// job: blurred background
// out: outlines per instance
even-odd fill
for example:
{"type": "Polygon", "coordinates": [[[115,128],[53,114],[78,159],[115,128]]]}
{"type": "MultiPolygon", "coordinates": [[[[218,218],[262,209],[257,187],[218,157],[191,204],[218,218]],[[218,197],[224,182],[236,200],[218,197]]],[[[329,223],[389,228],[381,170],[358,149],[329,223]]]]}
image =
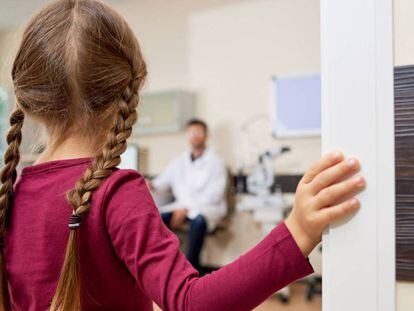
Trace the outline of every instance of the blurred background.
{"type": "MultiPolygon", "coordinates": [[[[196,118],[204,121],[209,127],[207,145],[222,158],[229,174],[225,196],[227,210],[215,229],[207,234],[201,255],[202,273],[208,273],[232,261],[256,244],[273,227],[284,219],[293,205],[295,187],[305,170],[321,156],[320,126],[320,5],[318,0],[105,0],[126,19],[138,38],[148,66],[149,78],[141,96],[142,100],[139,109],[140,118],[123,160],[123,166],[139,170],[150,180],[160,175],[177,155],[190,148],[189,143],[187,121],[196,118]]],[[[25,20],[37,9],[48,2],[39,0],[26,1],[0,0],[0,130],[5,131],[8,110],[14,103],[10,73],[12,60],[19,41],[25,20]]],[[[256,310],[321,310],[321,246],[311,256],[315,274],[283,290],[272,297],[256,310]]],[[[409,0],[395,0],[395,58],[397,66],[412,62],[414,58],[414,21],[414,3],[409,0]]],[[[23,146],[23,165],[29,165],[35,160],[38,147],[35,142],[38,134],[33,125],[29,124],[25,126],[23,146]]],[[[171,193],[153,191],[154,197],[161,211],[174,199],[171,193]]],[[[189,233],[185,228],[177,231],[185,251],[189,233]]],[[[413,288],[410,284],[403,284],[401,290],[407,292],[413,288]]]]}

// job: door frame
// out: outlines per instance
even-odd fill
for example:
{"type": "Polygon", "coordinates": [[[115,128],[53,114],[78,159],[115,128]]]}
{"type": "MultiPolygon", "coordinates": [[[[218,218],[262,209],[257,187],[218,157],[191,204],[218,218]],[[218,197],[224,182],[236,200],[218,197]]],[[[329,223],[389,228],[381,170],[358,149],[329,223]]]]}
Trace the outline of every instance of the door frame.
{"type": "Polygon", "coordinates": [[[393,0],[321,0],[321,64],[322,98],[322,149],[324,153],[336,149],[343,150],[347,156],[353,155],[360,159],[362,166],[362,173],[367,181],[366,191],[358,196],[362,206],[358,213],[343,223],[334,224],[327,229],[323,237],[323,311],[366,311],[395,311],[395,206],[394,127],[393,76],[393,0]]]}

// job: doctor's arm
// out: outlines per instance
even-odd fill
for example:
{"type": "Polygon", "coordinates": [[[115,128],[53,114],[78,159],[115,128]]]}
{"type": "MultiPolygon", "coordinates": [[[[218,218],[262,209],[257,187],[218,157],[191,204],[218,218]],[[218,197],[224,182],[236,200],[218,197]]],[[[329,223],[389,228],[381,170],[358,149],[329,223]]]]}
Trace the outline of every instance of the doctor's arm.
{"type": "Polygon", "coordinates": [[[162,192],[170,190],[170,189],[172,185],[175,167],[175,160],[172,160],[163,171],[150,182],[150,186],[151,190],[156,190],[154,191],[162,192]]]}

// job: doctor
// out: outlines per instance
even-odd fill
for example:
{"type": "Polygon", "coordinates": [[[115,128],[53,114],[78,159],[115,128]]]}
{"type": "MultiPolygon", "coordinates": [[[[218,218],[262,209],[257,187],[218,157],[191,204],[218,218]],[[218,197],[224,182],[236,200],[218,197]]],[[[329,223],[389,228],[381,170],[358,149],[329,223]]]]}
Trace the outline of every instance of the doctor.
{"type": "Polygon", "coordinates": [[[189,244],[186,257],[196,269],[200,269],[200,255],[206,232],[214,229],[219,221],[226,213],[225,191],[227,180],[227,171],[223,160],[213,151],[206,146],[208,135],[208,129],[206,123],[197,119],[188,121],[186,128],[189,143],[191,148],[174,158],[162,173],[154,179],[150,185],[156,191],[171,190],[176,201],[162,208],[169,211],[162,213],[162,219],[167,226],[172,229],[178,229],[186,222],[190,222],[189,244]]]}

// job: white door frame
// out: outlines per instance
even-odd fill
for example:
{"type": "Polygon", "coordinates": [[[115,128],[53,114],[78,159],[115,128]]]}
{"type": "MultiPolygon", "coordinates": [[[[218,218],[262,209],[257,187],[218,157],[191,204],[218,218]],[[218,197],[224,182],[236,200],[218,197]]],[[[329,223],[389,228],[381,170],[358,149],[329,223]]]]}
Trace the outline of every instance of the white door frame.
{"type": "Polygon", "coordinates": [[[363,166],[362,173],[367,179],[367,190],[359,196],[362,205],[361,210],[353,217],[346,221],[346,225],[336,224],[327,229],[323,239],[323,311],[395,311],[395,255],[394,122],[393,87],[393,59],[392,0],[321,0],[321,66],[322,88],[322,147],[324,152],[340,148],[347,155],[353,155],[359,158],[363,166]]]}

